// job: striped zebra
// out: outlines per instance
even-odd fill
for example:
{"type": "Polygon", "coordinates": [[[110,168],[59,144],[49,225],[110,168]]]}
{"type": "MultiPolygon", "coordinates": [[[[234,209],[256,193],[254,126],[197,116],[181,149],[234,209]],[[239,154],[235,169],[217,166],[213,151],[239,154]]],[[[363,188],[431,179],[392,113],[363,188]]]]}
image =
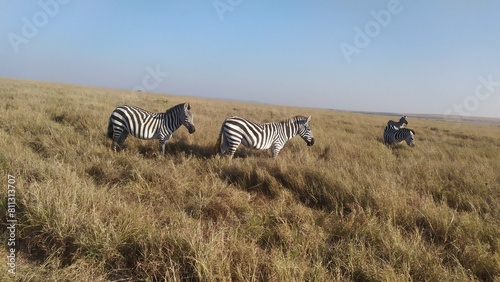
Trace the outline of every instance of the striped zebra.
{"type": "Polygon", "coordinates": [[[389,125],[387,125],[384,130],[384,142],[387,144],[391,145],[405,141],[412,148],[415,144],[414,139],[415,131],[411,129],[405,128],[396,129],[393,127],[389,125]]]}
{"type": "Polygon", "coordinates": [[[159,139],[160,151],[164,156],[165,150],[165,142],[172,136],[173,132],[183,125],[187,128],[190,134],[195,133],[195,127],[193,123],[193,115],[189,103],[185,103],[174,106],[163,113],[155,113],[134,106],[124,105],[116,108],[112,113],[109,120],[107,136],[113,140],[112,146],[113,150],[122,149],[128,134],[141,139],[159,139]]]}
{"type": "Polygon", "coordinates": [[[242,144],[247,147],[262,150],[267,149],[271,149],[273,158],[276,158],[280,151],[288,140],[297,135],[298,135],[311,147],[314,143],[314,138],[309,124],[311,117],[297,116],[280,122],[259,124],[239,117],[232,117],[227,119],[223,122],[217,143],[216,148],[222,156],[227,151],[231,159],[239,145],[242,144]]]}
{"type": "Polygon", "coordinates": [[[408,125],[407,116],[402,116],[398,122],[394,121],[395,120],[390,120],[387,122],[387,126],[390,126],[397,130],[401,128],[404,125],[408,125]]]}

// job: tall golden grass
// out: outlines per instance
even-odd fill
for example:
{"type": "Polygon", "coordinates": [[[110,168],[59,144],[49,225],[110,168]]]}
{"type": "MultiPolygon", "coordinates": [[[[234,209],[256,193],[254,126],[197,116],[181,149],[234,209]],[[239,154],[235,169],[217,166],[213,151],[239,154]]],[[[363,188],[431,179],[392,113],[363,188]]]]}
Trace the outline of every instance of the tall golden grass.
{"type": "MultiPolygon", "coordinates": [[[[389,147],[382,143],[382,130],[390,117],[332,111],[234,102],[19,80],[1,78],[0,83],[0,173],[4,188],[0,190],[2,215],[6,209],[7,174],[16,176],[17,226],[17,249],[16,276],[9,275],[6,263],[0,263],[0,280],[15,279],[19,281],[269,281],[500,281],[500,127],[463,124],[455,128],[452,123],[410,118],[408,127],[416,130],[416,147],[410,148],[405,144],[389,147]],[[214,147],[223,119],[236,115],[263,122],[282,120],[298,114],[312,116],[311,125],[317,144],[308,148],[300,138],[290,140],[275,161],[267,151],[254,151],[240,147],[232,161],[214,155],[214,147]],[[158,142],[128,138],[125,151],[114,153],[106,133],[109,115],[116,106],[129,103],[159,113],[181,102],[190,102],[195,116],[196,133],[190,136],[185,128],[180,128],[167,143],[166,156],[158,155],[158,142]]],[[[8,247],[0,249],[0,256],[7,262],[8,247]]],[[[8,238],[6,228],[1,228],[1,237],[8,238]]]]}

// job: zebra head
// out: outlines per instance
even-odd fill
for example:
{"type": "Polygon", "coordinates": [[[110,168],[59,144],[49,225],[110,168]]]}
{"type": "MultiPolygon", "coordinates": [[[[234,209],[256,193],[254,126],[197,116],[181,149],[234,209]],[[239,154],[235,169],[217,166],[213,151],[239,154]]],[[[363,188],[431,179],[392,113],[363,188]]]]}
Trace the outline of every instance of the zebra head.
{"type": "Polygon", "coordinates": [[[407,116],[402,116],[399,121],[401,123],[405,123],[403,124],[408,125],[407,116]]]}
{"type": "Polygon", "coordinates": [[[183,112],[182,112],[180,117],[183,125],[187,128],[190,134],[194,133],[196,130],[193,121],[194,114],[191,112],[191,108],[189,103],[184,103],[183,112]]]}
{"type": "Polygon", "coordinates": [[[315,142],[311,128],[309,124],[311,117],[310,115],[305,122],[303,120],[299,120],[298,119],[299,123],[298,135],[306,142],[307,146],[311,146],[314,145],[315,142]]]}
{"type": "Polygon", "coordinates": [[[415,135],[415,131],[411,129],[410,128],[409,133],[405,139],[406,143],[411,147],[415,146],[414,135],[415,135]]]}

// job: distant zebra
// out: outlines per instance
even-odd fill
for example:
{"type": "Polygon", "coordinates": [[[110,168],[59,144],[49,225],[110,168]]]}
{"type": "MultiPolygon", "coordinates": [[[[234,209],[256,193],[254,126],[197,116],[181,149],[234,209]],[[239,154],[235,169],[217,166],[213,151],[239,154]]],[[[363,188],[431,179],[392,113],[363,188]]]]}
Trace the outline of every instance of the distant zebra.
{"type": "Polygon", "coordinates": [[[165,151],[165,142],[172,136],[173,132],[183,125],[187,128],[190,134],[195,133],[195,127],[193,123],[193,115],[189,103],[185,103],[174,106],[163,113],[155,113],[134,106],[124,105],[116,108],[112,113],[109,120],[107,136],[113,140],[112,148],[116,151],[117,145],[121,150],[129,133],[133,136],[142,139],[159,139],[160,150],[164,155],[165,151]]]}
{"type": "Polygon", "coordinates": [[[311,117],[297,116],[280,122],[259,124],[239,117],[232,117],[225,120],[222,125],[216,147],[220,154],[228,153],[231,159],[239,145],[242,144],[247,147],[262,150],[267,149],[271,149],[273,158],[276,158],[280,151],[288,140],[297,135],[298,135],[311,147],[314,143],[314,138],[309,124],[311,117]]]}
{"type": "Polygon", "coordinates": [[[415,131],[411,129],[405,128],[400,128],[399,130],[394,128],[389,125],[387,125],[384,130],[384,142],[391,145],[394,144],[404,141],[412,148],[415,144],[414,139],[415,131]]]}
{"type": "Polygon", "coordinates": [[[387,126],[392,126],[395,130],[399,129],[404,125],[408,125],[407,116],[402,116],[399,121],[400,122],[393,121],[395,120],[390,120],[387,122],[387,126]]]}

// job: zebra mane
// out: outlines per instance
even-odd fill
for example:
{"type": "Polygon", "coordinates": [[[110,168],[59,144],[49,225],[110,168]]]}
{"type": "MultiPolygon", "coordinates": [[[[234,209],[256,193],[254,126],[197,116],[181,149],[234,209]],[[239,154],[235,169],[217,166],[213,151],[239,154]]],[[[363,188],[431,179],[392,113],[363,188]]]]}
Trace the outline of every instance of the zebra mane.
{"type": "Polygon", "coordinates": [[[297,115],[299,116],[295,116],[285,121],[285,122],[298,123],[302,124],[303,122],[305,125],[306,121],[307,123],[308,117],[297,115]]]}
{"type": "Polygon", "coordinates": [[[184,105],[187,103],[183,103],[176,105],[168,109],[167,109],[165,113],[170,113],[180,111],[184,111],[184,105]]]}

